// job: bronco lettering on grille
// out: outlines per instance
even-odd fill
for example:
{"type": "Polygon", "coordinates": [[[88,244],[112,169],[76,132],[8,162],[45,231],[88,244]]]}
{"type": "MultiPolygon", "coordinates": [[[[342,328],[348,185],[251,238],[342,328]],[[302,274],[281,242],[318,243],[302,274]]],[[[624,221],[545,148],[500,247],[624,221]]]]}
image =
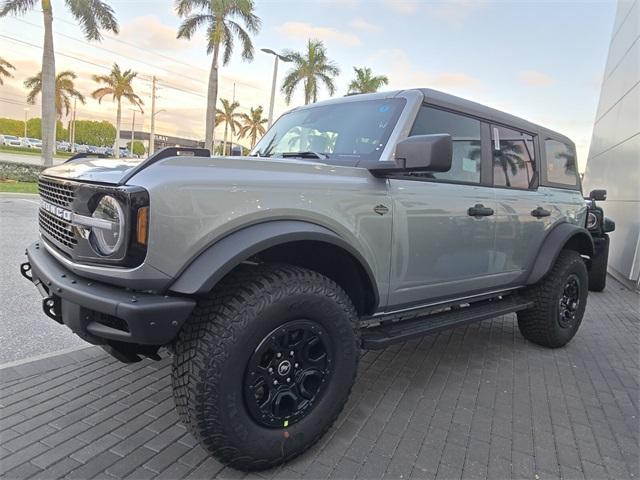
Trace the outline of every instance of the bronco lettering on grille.
{"type": "Polygon", "coordinates": [[[71,223],[72,212],[68,210],[58,207],[43,200],[41,200],[41,205],[44,210],[57,217],[67,221],[71,223]]]}

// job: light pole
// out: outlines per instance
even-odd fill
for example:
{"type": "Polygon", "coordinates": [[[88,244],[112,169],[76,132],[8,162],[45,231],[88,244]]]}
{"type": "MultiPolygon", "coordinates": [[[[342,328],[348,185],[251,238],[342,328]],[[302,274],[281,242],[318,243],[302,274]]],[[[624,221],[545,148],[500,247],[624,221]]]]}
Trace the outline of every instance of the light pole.
{"type": "MultiPolygon", "coordinates": [[[[132,121],[131,134],[131,144],[130,155],[134,156],[133,155],[134,146],[135,138],[135,117],[137,109],[130,108],[132,109],[130,109],[133,113],[132,121]]],[[[143,113],[142,109],[139,110],[141,114],[143,113]]]]}
{"type": "Polygon", "coordinates": [[[27,136],[27,124],[29,108],[24,108],[24,137],[26,140],[27,136]]]}
{"type": "MultiPolygon", "coordinates": [[[[153,112],[150,119],[151,123],[150,131],[149,146],[148,151],[149,155],[153,154],[155,150],[155,117],[159,114],[166,111],[165,109],[161,109],[153,112]]],[[[155,104],[154,107],[155,110],[155,104]]]]}
{"type": "Polygon", "coordinates": [[[270,49],[264,48],[263,47],[262,51],[268,54],[274,55],[274,65],[272,85],[270,101],[268,117],[268,127],[271,127],[273,120],[273,113],[275,97],[275,93],[277,80],[278,60],[282,60],[284,62],[291,62],[292,60],[290,57],[281,55],[270,49]]]}

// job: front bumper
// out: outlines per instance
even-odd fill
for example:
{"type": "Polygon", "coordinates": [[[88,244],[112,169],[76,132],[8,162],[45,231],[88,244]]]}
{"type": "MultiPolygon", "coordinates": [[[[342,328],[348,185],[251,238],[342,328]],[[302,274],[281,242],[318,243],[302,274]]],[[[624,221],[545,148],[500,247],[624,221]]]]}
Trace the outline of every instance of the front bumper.
{"type": "MultiPolygon", "coordinates": [[[[40,241],[27,247],[26,253],[28,261],[21,265],[21,273],[36,285],[43,297],[43,309],[45,314],[58,322],[67,326],[82,338],[96,345],[116,347],[128,344],[134,344],[142,346],[159,346],[168,344],[172,341],[195,306],[196,302],[190,298],[143,293],[124,289],[87,279],[77,275],[60,264],[44,247],[40,241]]],[[[135,348],[129,350],[134,352],[135,348]]]]}

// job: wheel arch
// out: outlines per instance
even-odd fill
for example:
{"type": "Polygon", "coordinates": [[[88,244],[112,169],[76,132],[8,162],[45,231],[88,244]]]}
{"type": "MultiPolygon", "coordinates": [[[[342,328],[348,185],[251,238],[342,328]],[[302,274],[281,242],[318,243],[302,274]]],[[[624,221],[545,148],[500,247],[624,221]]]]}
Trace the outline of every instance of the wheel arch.
{"type": "Polygon", "coordinates": [[[592,258],[594,254],[594,242],[589,232],[583,227],[568,223],[561,223],[552,229],[545,239],[534,262],[533,266],[525,284],[532,284],[536,283],[550,271],[559,255],[563,249],[573,250],[584,256],[592,258]]]}
{"type": "Polygon", "coordinates": [[[232,233],[214,243],[197,256],[183,271],[169,288],[170,291],[187,295],[202,295],[207,293],[223,278],[241,263],[252,259],[271,262],[281,262],[312,269],[330,278],[343,288],[353,301],[360,315],[373,313],[379,302],[379,294],[373,270],[357,249],[339,235],[323,226],[308,222],[296,220],[275,220],[252,225],[232,233]]]}

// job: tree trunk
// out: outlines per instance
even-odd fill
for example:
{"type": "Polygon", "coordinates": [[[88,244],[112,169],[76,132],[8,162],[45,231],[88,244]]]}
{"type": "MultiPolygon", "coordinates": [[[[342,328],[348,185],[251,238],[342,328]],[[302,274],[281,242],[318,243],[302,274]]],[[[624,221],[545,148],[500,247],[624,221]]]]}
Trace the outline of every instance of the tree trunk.
{"type": "Polygon", "coordinates": [[[214,138],[215,120],[218,89],[218,64],[219,44],[215,44],[214,49],[208,85],[207,98],[207,103],[205,129],[205,148],[209,149],[213,155],[214,149],[214,138]]]}
{"type": "Polygon", "coordinates": [[[42,148],[42,161],[45,166],[49,166],[53,164],[53,155],[55,148],[55,124],[56,120],[55,101],[55,61],[52,28],[53,17],[50,0],[43,0],[42,3],[44,26],[44,36],[42,66],[42,110],[41,114],[42,118],[41,126],[42,148]]]}
{"type": "Polygon", "coordinates": [[[121,124],[121,99],[117,99],[117,107],[116,130],[116,138],[114,144],[114,157],[119,159],[120,155],[119,143],[121,124]]]}
{"type": "Polygon", "coordinates": [[[227,146],[228,126],[228,122],[225,122],[224,136],[223,145],[223,156],[226,156],[227,154],[227,146]]]}

